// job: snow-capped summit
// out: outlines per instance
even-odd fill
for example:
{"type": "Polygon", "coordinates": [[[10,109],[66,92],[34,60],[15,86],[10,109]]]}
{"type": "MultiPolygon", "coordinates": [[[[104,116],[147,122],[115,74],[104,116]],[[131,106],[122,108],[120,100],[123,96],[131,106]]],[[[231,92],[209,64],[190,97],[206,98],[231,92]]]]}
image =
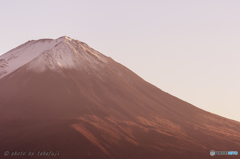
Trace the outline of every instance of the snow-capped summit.
{"type": "Polygon", "coordinates": [[[67,36],[63,36],[57,39],[62,40],[71,40],[69,41],[73,40],[69,37],[67,36]]]}
{"type": "Polygon", "coordinates": [[[81,69],[86,68],[88,64],[94,65],[90,67],[98,68],[95,65],[102,65],[100,62],[107,62],[107,57],[98,52],[91,48],[86,44],[80,41],[74,40],[67,36],[63,36],[56,39],[45,39],[35,40],[29,41],[6,53],[0,56],[0,79],[21,67],[24,65],[29,63],[29,70],[42,71],[47,68],[53,69],[57,67],[64,68],[72,68],[81,69]],[[34,60],[36,62],[30,62],[34,60]]]}

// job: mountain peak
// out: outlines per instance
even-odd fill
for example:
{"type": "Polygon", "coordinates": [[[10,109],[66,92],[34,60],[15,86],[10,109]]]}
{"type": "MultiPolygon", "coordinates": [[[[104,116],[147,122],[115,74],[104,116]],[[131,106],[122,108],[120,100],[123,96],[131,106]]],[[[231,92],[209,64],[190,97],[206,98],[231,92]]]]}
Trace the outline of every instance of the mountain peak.
{"type": "Polygon", "coordinates": [[[57,39],[62,40],[70,40],[70,41],[74,39],[69,38],[71,37],[65,36],[63,36],[57,39]]]}
{"type": "MultiPolygon", "coordinates": [[[[86,44],[77,40],[72,39],[67,36],[63,36],[56,39],[42,39],[30,41],[0,56],[0,79],[21,67],[26,64],[31,63],[31,66],[34,66],[34,70],[38,70],[38,68],[42,68],[43,62],[48,66],[53,66],[53,63],[59,65],[63,68],[73,68],[79,70],[90,68],[94,68],[95,70],[99,67],[102,67],[109,59],[105,56],[97,51],[93,49],[86,44]],[[38,61],[37,64],[31,61],[38,61]],[[38,60],[35,59],[38,58],[38,60]]],[[[46,67],[49,68],[51,67],[46,67]]]]}

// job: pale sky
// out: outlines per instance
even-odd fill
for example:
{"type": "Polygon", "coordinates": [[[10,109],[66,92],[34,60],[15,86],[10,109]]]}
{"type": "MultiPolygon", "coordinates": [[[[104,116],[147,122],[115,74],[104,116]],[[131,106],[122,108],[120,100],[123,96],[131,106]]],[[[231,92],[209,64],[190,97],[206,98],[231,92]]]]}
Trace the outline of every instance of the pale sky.
{"type": "Polygon", "coordinates": [[[240,121],[240,17],[240,0],[234,0],[147,0],[47,0],[0,0],[0,55],[24,43],[29,40],[34,40],[44,38],[50,38],[55,39],[65,35],[77,40],[85,42],[90,46],[104,54],[111,57],[116,61],[124,65],[150,83],[167,92],[200,108],[228,118],[240,121]]]}

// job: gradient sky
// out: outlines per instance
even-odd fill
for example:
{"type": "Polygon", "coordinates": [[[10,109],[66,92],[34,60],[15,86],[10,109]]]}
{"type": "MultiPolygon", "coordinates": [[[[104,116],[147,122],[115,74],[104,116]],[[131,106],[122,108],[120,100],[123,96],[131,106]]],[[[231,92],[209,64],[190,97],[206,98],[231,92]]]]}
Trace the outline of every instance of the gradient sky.
{"type": "Polygon", "coordinates": [[[23,0],[0,0],[0,55],[29,40],[34,40],[44,38],[50,38],[55,39],[64,35],[85,42],[95,49],[119,62],[129,68],[147,81],[153,84],[161,89],[198,107],[216,114],[232,119],[240,121],[240,11],[240,0],[203,0],[199,1],[187,0],[123,0],[119,1],[109,0],[23,0]]]}

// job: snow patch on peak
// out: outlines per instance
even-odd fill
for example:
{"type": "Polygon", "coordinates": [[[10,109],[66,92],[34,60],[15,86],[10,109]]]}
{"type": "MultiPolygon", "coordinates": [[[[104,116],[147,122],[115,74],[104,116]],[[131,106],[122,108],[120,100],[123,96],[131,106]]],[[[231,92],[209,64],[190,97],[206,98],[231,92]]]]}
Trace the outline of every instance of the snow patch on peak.
{"type": "Polygon", "coordinates": [[[97,57],[94,52],[90,52],[90,50],[83,49],[79,43],[78,45],[78,41],[73,40],[71,41],[65,41],[59,42],[56,46],[40,55],[35,59],[30,62],[27,68],[32,71],[39,72],[41,72],[47,69],[53,70],[58,72],[65,69],[68,69],[80,71],[84,70],[88,72],[91,71],[97,71],[102,70],[99,68],[104,68],[106,64],[106,60],[104,56],[100,57],[100,53],[97,57]]]}
{"type": "Polygon", "coordinates": [[[64,41],[71,41],[73,40],[69,37],[67,36],[63,36],[55,40],[64,41]]]}
{"type": "Polygon", "coordinates": [[[61,67],[62,69],[62,64],[59,62],[57,62],[60,68],[61,67]]]}
{"type": "Polygon", "coordinates": [[[7,62],[7,66],[4,68],[0,67],[0,72],[4,72],[5,73],[0,73],[0,79],[7,75],[8,74],[14,71],[20,67],[26,64],[38,56],[45,51],[52,49],[53,47],[61,41],[57,40],[47,39],[40,39],[42,40],[38,40],[30,41],[0,56],[0,60],[4,60],[7,62]]]}
{"type": "Polygon", "coordinates": [[[56,70],[66,69],[85,70],[100,71],[99,67],[100,68],[104,68],[110,59],[104,55],[88,46],[88,45],[84,43],[66,36],[63,36],[57,39],[43,39],[30,41],[8,52],[0,57],[0,79],[24,65],[27,65],[28,70],[36,71],[37,72],[41,72],[47,69],[56,70]]]}
{"type": "Polygon", "coordinates": [[[8,72],[6,70],[8,66],[8,64],[4,59],[0,59],[0,76],[5,74],[8,72]]]}
{"type": "Polygon", "coordinates": [[[52,56],[50,51],[48,51],[50,50],[46,51],[33,60],[27,64],[27,70],[29,70],[35,72],[42,72],[46,70],[47,69],[58,71],[60,68],[56,61],[52,56]]]}

